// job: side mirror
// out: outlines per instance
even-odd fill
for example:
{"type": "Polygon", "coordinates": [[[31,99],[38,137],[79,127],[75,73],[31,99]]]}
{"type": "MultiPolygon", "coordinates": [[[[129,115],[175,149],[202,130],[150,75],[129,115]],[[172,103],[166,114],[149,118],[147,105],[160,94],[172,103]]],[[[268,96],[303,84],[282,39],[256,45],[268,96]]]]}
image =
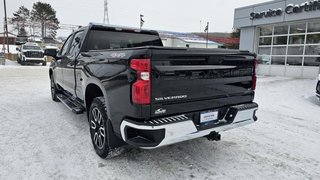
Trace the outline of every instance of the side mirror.
{"type": "Polygon", "coordinates": [[[50,56],[56,59],[57,57],[58,51],[55,49],[45,49],[44,51],[44,55],[49,56],[50,56]]]}

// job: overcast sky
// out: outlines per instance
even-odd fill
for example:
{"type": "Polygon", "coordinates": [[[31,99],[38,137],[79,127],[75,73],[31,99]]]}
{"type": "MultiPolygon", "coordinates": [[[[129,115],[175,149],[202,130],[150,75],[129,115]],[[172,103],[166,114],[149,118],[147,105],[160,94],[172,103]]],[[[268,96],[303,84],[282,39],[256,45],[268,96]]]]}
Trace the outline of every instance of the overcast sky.
{"type": "MultiPolygon", "coordinates": [[[[144,28],[160,30],[164,30],[182,32],[193,32],[200,31],[200,19],[202,22],[202,26],[201,30],[203,30],[206,22],[210,22],[209,32],[232,32],[234,9],[240,7],[268,1],[266,0],[191,0],[193,1],[182,0],[108,0],[109,6],[109,14],[110,24],[130,26],[133,27],[139,27],[139,15],[143,13],[145,22],[144,28]]],[[[85,25],[91,22],[103,22],[104,0],[42,0],[41,2],[50,3],[56,11],[59,21],[63,24],[85,25]]],[[[7,11],[8,17],[12,17],[12,13],[17,10],[19,6],[23,5],[31,10],[33,3],[40,0],[7,0],[7,11]]],[[[4,15],[3,6],[3,2],[1,2],[0,18],[1,32],[3,28],[3,19],[4,15]]],[[[58,35],[66,35],[70,33],[70,30],[58,31],[58,35]]]]}

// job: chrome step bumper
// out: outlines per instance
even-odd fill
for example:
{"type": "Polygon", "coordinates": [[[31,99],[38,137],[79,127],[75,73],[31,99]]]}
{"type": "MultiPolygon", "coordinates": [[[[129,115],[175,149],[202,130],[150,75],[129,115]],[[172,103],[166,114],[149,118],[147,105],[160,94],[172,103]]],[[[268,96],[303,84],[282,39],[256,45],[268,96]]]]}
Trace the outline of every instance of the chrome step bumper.
{"type": "Polygon", "coordinates": [[[224,124],[211,128],[203,130],[199,130],[199,129],[192,119],[184,115],[175,116],[148,121],[142,122],[137,122],[127,119],[123,120],[120,127],[122,139],[129,144],[137,146],[141,148],[150,149],[172,144],[209,135],[212,131],[220,132],[243,126],[255,122],[258,118],[254,115],[258,108],[258,104],[254,103],[244,104],[230,107],[228,111],[223,119],[218,121],[224,122],[222,121],[229,122],[224,124]]]}

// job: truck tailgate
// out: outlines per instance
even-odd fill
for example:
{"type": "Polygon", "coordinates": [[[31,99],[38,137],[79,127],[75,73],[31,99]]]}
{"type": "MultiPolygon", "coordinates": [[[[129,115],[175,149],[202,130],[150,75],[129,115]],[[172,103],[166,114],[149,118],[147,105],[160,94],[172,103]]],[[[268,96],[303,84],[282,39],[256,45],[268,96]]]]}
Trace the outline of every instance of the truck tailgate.
{"type": "Polygon", "coordinates": [[[247,52],[220,50],[218,51],[200,49],[176,50],[164,49],[152,49],[151,98],[151,117],[177,114],[178,113],[206,110],[249,102],[253,102],[254,92],[251,88],[253,82],[254,64],[254,55],[247,52]]]}

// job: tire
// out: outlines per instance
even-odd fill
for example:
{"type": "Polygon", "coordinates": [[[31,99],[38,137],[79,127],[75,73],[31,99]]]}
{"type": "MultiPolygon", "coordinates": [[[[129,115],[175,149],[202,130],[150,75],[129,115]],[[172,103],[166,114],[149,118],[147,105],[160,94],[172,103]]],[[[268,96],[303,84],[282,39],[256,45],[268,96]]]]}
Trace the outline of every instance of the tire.
{"type": "Polygon", "coordinates": [[[111,158],[119,155],[123,153],[124,152],[124,148],[123,147],[113,148],[113,149],[109,147],[107,129],[108,131],[108,125],[107,121],[108,119],[105,102],[103,97],[98,97],[94,98],[90,107],[89,113],[89,117],[90,133],[93,146],[98,156],[105,159],[106,158],[111,158]]]}
{"type": "Polygon", "coordinates": [[[54,82],[54,79],[51,75],[50,82],[52,100],[56,102],[59,102],[59,99],[57,97],[57,93],[60,91],[58,91],[54,82]]]}
{"type": "Polygon", "coordinates": [[[42,66],[46,66],[47,64],[47,62],[45,60],[42,64],[42,66]]]}

